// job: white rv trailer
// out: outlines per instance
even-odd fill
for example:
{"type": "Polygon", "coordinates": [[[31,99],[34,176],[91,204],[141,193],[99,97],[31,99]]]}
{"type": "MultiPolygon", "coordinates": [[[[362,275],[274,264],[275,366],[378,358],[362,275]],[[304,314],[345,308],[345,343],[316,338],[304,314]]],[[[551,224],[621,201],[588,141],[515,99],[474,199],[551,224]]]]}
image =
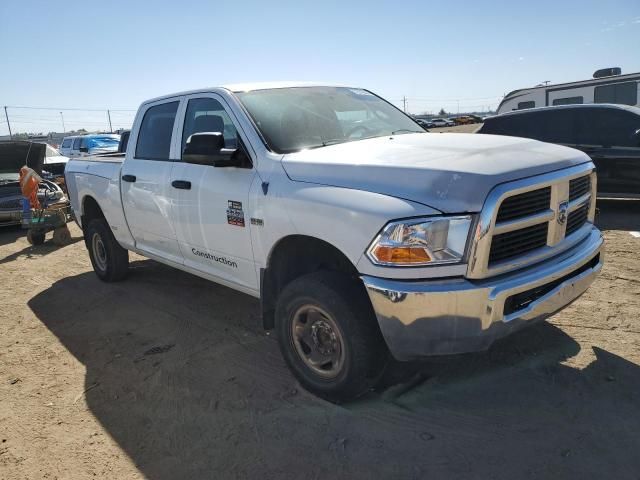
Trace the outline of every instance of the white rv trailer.
{"type": "Polygon", "coordinates": [[[497,109],[498,114],[522,109],[558,105],[598,103],[609,103],[639,106],[640,73],[635,73],[622,75],[619,68],[609,68],[596,71],[592,79],[552,85],[540,85],[535,87],[515,90],[505,96],[497,109]]]}

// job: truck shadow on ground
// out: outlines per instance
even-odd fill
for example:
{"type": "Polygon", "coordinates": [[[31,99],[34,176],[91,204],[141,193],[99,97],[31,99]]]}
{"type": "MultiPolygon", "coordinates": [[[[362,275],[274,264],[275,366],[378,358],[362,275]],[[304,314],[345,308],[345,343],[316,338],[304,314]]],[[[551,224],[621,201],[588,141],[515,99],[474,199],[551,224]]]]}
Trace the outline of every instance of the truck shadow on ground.
{"type": "Polygon", "coordinates": [[[640,470],[640,440],[640,367],[609,352],[595,348],[595,360],[581,371],[561,363],[581,350],[577,342],[547,322],[517,333],[485,354],[452,358],[446,361],[402,365],[394,364],[387,374],[386,389],[344,406],[331,405],[301,390],[283,364],[275,340],[261,331],[258,302],[253,298],[150,261],[133,262],[129,281],[104,285],[90,272],[62,279],[29,301],[29,308],[86,368],[85,398],[89,409],[146,477],[153,480],[199,478],[427,478],[484,478],[596,478],[603,477],[630,478],[640,470]]]}
{"type": "MultiPolygon", "coordinates": [[[[11,262],[22,256],[29,258],[36,258],[43,257],[60,249],[83,240],[83,237],[72,237],[70,242],[66,245],[62,246],[56,245],[51,238],[50,232],[44,244],[36,246],[29,245],[20,250],[0,259],[0,264],[3,264],[11,262]]],[[[0,238],[4,239],[7,238],[12,238],[8,235],[2,235],[0,238]]],[[[5,244],[14,243],[7,240],[5,244]]],[[[20,236],[18,235],[16,239],[20,236]]]]}
{"type": "Polygon", "coordinates": [[[598,199],[597,204],[596,223],[599,228],[603,230],[613,230],[636,231],[640,230],[640,200],[608,200],[598,199]]]}

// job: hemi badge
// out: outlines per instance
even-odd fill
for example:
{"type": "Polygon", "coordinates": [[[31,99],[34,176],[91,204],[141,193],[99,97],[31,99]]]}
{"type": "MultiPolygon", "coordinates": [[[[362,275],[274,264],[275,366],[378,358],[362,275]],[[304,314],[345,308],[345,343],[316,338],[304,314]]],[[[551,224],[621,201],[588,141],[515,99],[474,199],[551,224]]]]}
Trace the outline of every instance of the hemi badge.
{"type": "Polygon", "coordinates": [[[263,219],[257,218],[251,218],[250,220],[252,225],[261,226],[265,225],[264,224],[263,219]]]}

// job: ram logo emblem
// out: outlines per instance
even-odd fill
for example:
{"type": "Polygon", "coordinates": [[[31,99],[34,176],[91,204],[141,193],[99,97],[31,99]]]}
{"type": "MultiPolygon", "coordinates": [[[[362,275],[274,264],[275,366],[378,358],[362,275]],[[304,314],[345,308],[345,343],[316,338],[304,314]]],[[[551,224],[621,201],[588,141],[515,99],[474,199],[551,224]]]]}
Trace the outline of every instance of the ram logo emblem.
{"type": "Polygon", "coordinates": [[[558,224],[563,225],[565,224],[567,220],[567,214],[569,201],[564,201],[559,204],[558,207],[557,220],[558,224]]]}

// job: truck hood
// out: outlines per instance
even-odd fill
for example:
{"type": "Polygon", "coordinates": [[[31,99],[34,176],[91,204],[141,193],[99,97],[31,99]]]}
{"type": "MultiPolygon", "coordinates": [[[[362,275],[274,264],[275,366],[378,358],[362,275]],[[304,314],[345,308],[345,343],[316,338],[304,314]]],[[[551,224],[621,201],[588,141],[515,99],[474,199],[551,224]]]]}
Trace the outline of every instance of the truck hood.
{"type": "Polygon", "coordinates": [[[368,139],[302,151],[285,155],[282,160],[283,167],[291,180],[377,192],[421,203],[446,213],[479,212],[489,191],[499,184],[572,166],[590,161],[588,156],[574,149],[527,139],[503,136],[451,133],[420,133],[368,139]]]}

